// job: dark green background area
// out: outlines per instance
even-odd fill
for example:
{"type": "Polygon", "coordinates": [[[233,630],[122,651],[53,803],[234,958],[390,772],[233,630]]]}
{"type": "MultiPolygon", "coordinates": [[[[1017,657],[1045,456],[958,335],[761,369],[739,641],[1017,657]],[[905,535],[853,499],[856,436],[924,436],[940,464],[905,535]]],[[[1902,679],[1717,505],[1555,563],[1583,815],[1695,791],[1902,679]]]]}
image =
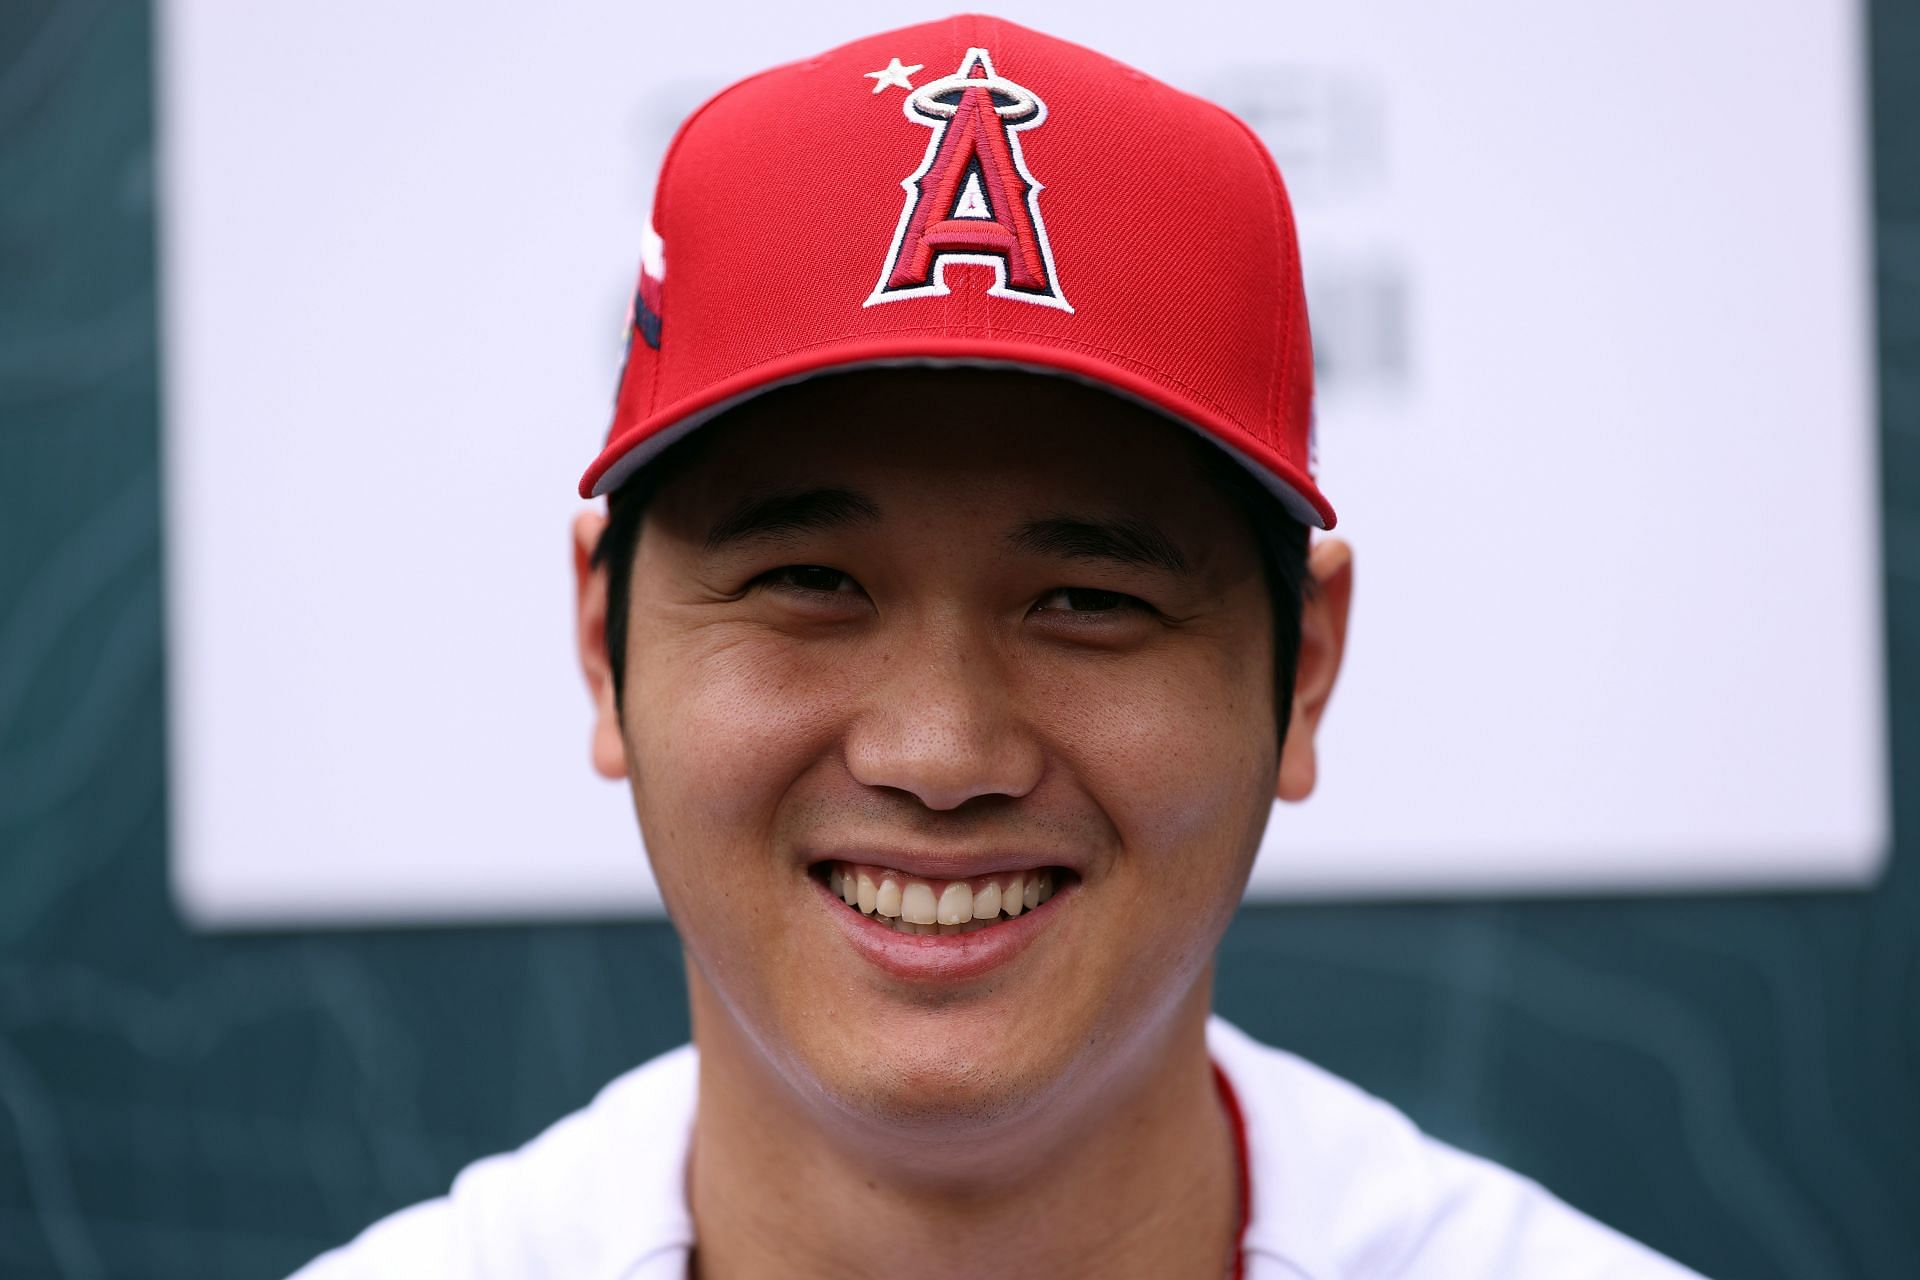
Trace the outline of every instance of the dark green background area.
{"type": "MultiPolygon", "coordinates": [[[[390,1209],[440,1191],[464,1161],[521,1142],[625,1068],[683,1038],[685,1011],[677,947],[664,924],[207,938],[185,933],[167,898],[150,14],[135,4],[11,1],[0,7],[0,1277],[276,1277],[390,1209]]],[[[1920,1276],[1920,809],[1920,144],[1920,7],[1880,0],[1872,8],[1877,233],[1896,851],[1888,878],[1871,894],[1248,909],[1223,952],[1220,1008],[1260,1037],[1286,1045],[1392,1099],[1434,1132],[1532,1174],[1576,1204],[1721,1279],[1920,1276]]],[[[1817,670],[1780,672],[1782,700],[1821,697],[1817,670]]],[[[1799,447],[1818,448],[1822,424],[1808,424],[1799,447]]]]}

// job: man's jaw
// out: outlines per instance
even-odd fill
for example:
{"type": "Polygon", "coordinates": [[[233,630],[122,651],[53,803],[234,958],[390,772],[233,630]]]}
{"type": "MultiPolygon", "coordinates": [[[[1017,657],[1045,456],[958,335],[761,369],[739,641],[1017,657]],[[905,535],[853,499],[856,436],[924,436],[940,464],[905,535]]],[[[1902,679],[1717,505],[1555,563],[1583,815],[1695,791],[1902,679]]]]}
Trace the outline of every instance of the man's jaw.
{"type": "Polygon", "coordinates": [[[934,878],[878,864],[834,860],[815,864],[810,870],[847,908],[899,933],[922,935],[959,935],[992,928],[1042,904],[1077,877],[1073,871],[1061,866],[1037,866],[966,878],[934,878]]]}

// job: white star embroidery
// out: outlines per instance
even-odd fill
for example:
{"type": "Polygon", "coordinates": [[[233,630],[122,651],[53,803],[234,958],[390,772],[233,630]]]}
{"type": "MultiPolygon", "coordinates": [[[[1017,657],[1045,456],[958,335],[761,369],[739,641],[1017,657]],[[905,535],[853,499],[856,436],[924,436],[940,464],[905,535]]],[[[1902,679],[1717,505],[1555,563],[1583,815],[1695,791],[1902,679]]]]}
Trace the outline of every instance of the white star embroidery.
{"type": "Polygon", "coordinates": [[[910,91],[913,87],[909,78],[923,69],[924,64],[917,64],[910,66],[903,66],[898,58],[894,56],[886,68],[863,74],[868,78],[873,78],[875,82],[872,92],[878,94],[888,87],[896,86],[910,91]]]}

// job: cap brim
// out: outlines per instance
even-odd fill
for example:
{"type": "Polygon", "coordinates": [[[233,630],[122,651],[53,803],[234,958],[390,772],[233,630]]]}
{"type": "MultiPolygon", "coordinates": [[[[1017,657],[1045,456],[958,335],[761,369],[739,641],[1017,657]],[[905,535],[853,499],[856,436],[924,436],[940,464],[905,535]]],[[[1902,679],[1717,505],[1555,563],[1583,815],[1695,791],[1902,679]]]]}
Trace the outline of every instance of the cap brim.
{"type": "Polygon", "coordinates": [[[1012,369],[1073,378],[1145,405],[1202,434],[1254,474],[1295,519],[1313,528],[1332,529],[1337,521],[1333,509],[1304,470],[1197,399],[1147,377],[1081,352],[1038,343],[921,335],[910,339],[868,340],[836,343],[765,363],[701,389],[615,434],[579,481],[582,498],[609,494],[674,442],[733,407],[776,388],[823,374],[892,367],[972,367],[1012,369]]]}

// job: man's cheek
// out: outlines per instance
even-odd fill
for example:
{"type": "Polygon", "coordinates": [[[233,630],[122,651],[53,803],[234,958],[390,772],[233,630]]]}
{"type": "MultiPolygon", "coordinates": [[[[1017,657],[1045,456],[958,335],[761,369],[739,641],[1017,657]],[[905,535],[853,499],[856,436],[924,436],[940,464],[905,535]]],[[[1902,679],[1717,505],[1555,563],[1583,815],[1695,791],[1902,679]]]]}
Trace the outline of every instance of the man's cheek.
{"type": "Polygon", "coordinates": [[[677,696],[645,730],[646,745],[638,765],[643,777],[652,767],[674,782],[658,794],[674,794],[688,818],[727,829],[771,817],[770,809],[796,776],[832,750],[851,694],[844,669],[803,659],[767,646],[740,645],[699,656],[672,683],[677,696]]]}
{"type": "Polygon", "coordinates": [[[1266,772],[1274,750],[1241,690],[1205,679],[1205,673],[1174,670],[1145,673],[1139,679],[1084,688],[1061,688],[1051,695],[1056,704],[1068,709],[1055,732],[1074,743],[1089,785],[1120,828],[1123,839],[1144,853],[1159,849],[1180,849],[1205,836],[1218,840],[1224,813],[1255,804],[1268,788],[1266,772]]]}

